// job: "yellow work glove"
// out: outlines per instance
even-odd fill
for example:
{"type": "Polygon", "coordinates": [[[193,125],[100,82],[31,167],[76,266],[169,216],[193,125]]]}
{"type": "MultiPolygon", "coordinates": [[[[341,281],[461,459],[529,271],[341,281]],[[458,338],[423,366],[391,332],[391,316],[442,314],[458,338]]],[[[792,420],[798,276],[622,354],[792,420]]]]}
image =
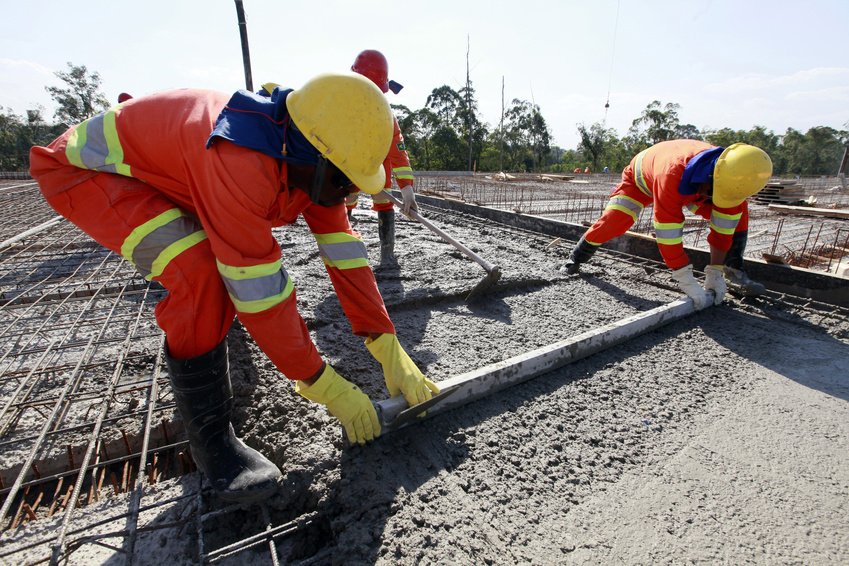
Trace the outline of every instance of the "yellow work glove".
{"type": "Polygon", "coordinates": [[[386,386],[392,398],[402,393],[410,406],[414,406],[431,398],[433,394],[439,394],[439,388],[431,381],[425,377],[401,346],[395,334],[385,333],[376,339],[367,338],[365,342],[366,346],[373,356],[382,365],[386,386]]]}
{"type": "Polygon", "coordinates": [[[309,400],[326,406],[329,412],[341,422],[346,431],[348,440],[353,443],[363,444],[380,436],[381,429],[375,409],[370,400],[357,386],[340,376],[328,363],[319,378],[310,386],[301,381],[296,381],[296,392],[309,400]]]}

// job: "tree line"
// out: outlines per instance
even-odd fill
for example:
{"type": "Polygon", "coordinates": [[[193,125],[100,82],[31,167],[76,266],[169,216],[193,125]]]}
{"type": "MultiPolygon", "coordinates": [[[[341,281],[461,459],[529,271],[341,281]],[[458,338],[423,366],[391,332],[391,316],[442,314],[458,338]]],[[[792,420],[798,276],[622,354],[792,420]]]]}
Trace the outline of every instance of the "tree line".
{"type": "MultiPolygon", "coordinates": [[[[849,122],[840,130],[823,126],[813,127],[803,133],[792,128],[779,135],[759,125],[747,130],[703,130],[679,120],[680,104],[652,101],[633,122],[623,137],[602,122],[576,124],[580,140],[575,149],[564,149],[553,145],[550,131],[539,105],[517,98],[503,106],[499,123],[493,127],[481,120],[473,84],[469,81],[459,91],[445,85],[432,89],[423,108],[414,110],[402,105],[392,105],[400,125],[414,170],[538,172],[570,172],[576,169],[600,172],[606,167],[613,173],[620,171],[636,153],[660,141],[682,138],[703,140],[714,145],[727,146],[737,141],[759,146],[771,156],[777,175],[835,175],[849,140],[849,122]]],[[[0,106],[0,171],[27,171],[28,151],[34,145],[46,145],[68,127],[107,109],[111,105],[100,90],[100,74],[69,62],[67,70],[55,73],[65,86],[46,88],[58,107],[49,123],[41,106],[29,111],[22,117],[0,106]]]]}

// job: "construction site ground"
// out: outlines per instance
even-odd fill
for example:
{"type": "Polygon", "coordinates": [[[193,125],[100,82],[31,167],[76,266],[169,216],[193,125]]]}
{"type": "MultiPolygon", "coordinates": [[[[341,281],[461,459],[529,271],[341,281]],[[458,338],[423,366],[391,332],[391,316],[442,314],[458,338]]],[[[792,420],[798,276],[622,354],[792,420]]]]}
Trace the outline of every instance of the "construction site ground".
{"type": "MultiPolygon", "coordinates": [[[[236,405],[234,424],[242,438],[278,465],[285,476],[276,496],[255,506],[229,506],[217,500],[191,465],[161,358],[162,337],[153,320],[153,307],[164,291],[138,277],[130,266],[54,215],[29,181],[0,184],[0,201],[9,213],[0,238],[6,245],[0,251],[0,472],[3,507],[0,564],[24,564],[51,560],[71,564],[245,564],[840,564],[849,560],[849,309],[771,292],[759,299],[736,298],[527,382],[388,435],[365,447],[344,447],[339,425],[324,409],[301,398],[236,322],[228,337],[236,405]]],[[[673,301],[681,296],[662,264],[602,249],[578,276],[559,272],[573,242],[423,205],[422,213],[504,272],[499,284],[471,304],[463,299],[486,273],[420,224],[401,218],[397,224],[398,270],[376,269],[378,283],[401,342],[418,366],[435,382],[515,356],[673,301]]],[[[283,262],[296,284],[299,309],[321,353],[340,372],[377,400],[387,398],[380,369],[343,316],[310,231],[302,222],[275,231],[283,251],[283,262]]],[[[379,256],[376,216],[365,196],[354,215],[375,267],[379,256]]]]}

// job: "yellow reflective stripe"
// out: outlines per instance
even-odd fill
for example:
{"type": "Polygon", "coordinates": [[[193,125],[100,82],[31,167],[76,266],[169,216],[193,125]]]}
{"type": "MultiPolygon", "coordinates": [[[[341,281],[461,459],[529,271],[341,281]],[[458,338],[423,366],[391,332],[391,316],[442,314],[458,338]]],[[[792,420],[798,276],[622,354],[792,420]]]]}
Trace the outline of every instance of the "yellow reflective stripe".
{"type": "Polygon", "coordinates": [[[397,179],[408,179],[413,180],[414,178],[413,172],[411,167],[407,166],[403,166],[401,167],[393,168],[393,173],[397,179]]]}
{"type": "Polygon", "coordinates": [[[367,258],[361,258],[331,261],[327,257],[323,258],[325,265],[335,267],[341,270],[365,267],[369,265],[367,258]]]}
{"type": "Polygon", "coordinates": [[[635,165],[634,169],[635,173],[635,181],[639,189],[648,196],[653,196],[643,175],[642,164],[643,159],[648,150],[644,150],[638,154],[635,160],[635,165]]]}
{"type": "Polygon", "coordinates": [[[116,120],[117,116],[121,108],[116,108],[105,113],[104,118],[104,134],[109,152],[105,159],[105,164],[114,164],[116,169],[116,173],[131,177],[130,165],[123,163],[124,153],[118,136],[116,120]]]}
{"type": "Polygon", "coordinates": [[[151,272],[145,279],[150,280],[162,274],[169,262],[182,252],[202,241],[208,238],[204,231],[198,231],[181,239],[165,248],[153,262],[151,272]]]}
{"type": "Polygon", "coordinates": [[[281,270],[281,261],[277,260],[273,262],[251,266],[231,266],[216,260],[219,273],[225,278],[233,280],[242,280],[253,279],[272,275],[281,270]]]}
{"type": "Polygon", "coordinates": [[[344,232],[334,232],[336,233],[314,234],[314,236],[319,245],[330,244],[345,243],[353,241],[360,241],[357,237],[344,232]]]}
{"type": "Polygon", "coordinates": [[[365,246],[362,241],[354,235],[343,232],[314,234],[319,247],[322,259],[327,266],[331,266],[343,270],[364,267],[368,267],[368,258],[365,246]]]}
{"type": "Polygon", "coordinates": [[[76,127],[69,138],[66,147],[65,153],[66,157],[71,164],[79,168],[86,168],[81,157],[81,152],[86,143],[88,122],[86,121],[76,127]]]}
{"type": "Polygon", "coordinates": [[[626,214],[630,217],[636,222],[639,216],[632,210],[622,205],[614,204],[610,204],[606,207],[608,211],[609,210],[616,210],[622,212],[626,214]]]}
{"type": "Polygon", "coordinates": [[[134,229],[124,241],[121,248],[121,254],[126,260],[135,265],[133,261],[133,252],[136,247],[144,238],[155,230],[174,220],[175,219],[185,215],[179,208],[173,208],[155,217],[134,229]]]}
{"type": "Polygon", "coordinates": [[[662,223],[654,221],[656,241],[660,244],[674,245],[683,243],[683,229],[684,223],[662,223]]]}
{"type": "Polygon", "coordinates": [[[711,214],[710,226],[715,232],[726,235],[732,235],[736,230],[737,225],[743,213],[729,214],[720,212],[714,209],[711,214]]]}
{"type": "Polygon", "coordinates": [[[242,301],[237,299],[230,293],[230,297],[237,311],[244,313],[257,313],[271,308],[281,303],[289,297],[293,293],[294,285],[292,279],[287,277],[287,283],[283,291],[275,295],[258,300],[248,301],[242,301]]]}

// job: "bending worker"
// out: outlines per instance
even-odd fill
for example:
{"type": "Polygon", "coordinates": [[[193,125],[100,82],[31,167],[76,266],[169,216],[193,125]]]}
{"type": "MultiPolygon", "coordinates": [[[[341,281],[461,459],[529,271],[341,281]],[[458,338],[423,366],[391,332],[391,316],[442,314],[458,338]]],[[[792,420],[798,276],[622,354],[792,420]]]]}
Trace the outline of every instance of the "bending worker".
{"type": "Polygon", "coordinates": [[[724,148],[693,140],[673,140],[659,143],[639,153],[623,171],[621,182],[614,190],[603,214],[587,231],[573,250],[564,267],[568,274],[578,273],[580,264],[589,260],[601,244],[625,233],[636,221],[645,206],[653,205],[656,240],[662,256],[682,290],[700,306],[706,305],[706,289],[715,291],[715,304],[722,302],[727,287],[725,281],[739,286],[745,294],[762,294],[765,290],[762,285],[751,280],[742,269],[743,255],[747,240],[748,212],[746,199],[763,188],[772,174],[772,162],[761,148],[739,143],[724,148]],[[683,247],[684,207],[710,221],[710,263],[705,270],[705,289],[698,283],[693,274],[693,268],[683,247]]]}
{"type": "Polygon", "coordinates": [[[381,434],[377,414],[369,398],[322,359],[297,308],[295,286],[281,262],[281,250],[271,228],[295,222],[300,214],[315,236],[322,259],[354,333],[365,338],[366,346],[381,364],[390,395],[403,394],[412,406],[427,399],[438,389],[420,371],[401,347],[369,266],[364,243],[351,232],[343,201],[354,184],[371,193],[382,189],[386,178],[382,165],[392,134],[392,113],[383,95],[368,81],[354,74],[319,75],[297,90],[276,89],[269,98],[242,91],[232,94],[186,89],[133,98],[74,127],[48,145],[31,150],[31,172],[51,206],[101,244],[126,258],[148,279],[160,282],[169,293],[155,308],[156,321],[165,333],[165,354],[176,404],[187,430],[193,458],[223,499],[245,502],[272,495],[281,476],[276,466],[235,436],[230,419],[233,403],[225,337],[235,315],[278,369],[295,383],[295,390],[304,397],[322,405],[343,424],[350,441],[363,444],[381,434]]]}

